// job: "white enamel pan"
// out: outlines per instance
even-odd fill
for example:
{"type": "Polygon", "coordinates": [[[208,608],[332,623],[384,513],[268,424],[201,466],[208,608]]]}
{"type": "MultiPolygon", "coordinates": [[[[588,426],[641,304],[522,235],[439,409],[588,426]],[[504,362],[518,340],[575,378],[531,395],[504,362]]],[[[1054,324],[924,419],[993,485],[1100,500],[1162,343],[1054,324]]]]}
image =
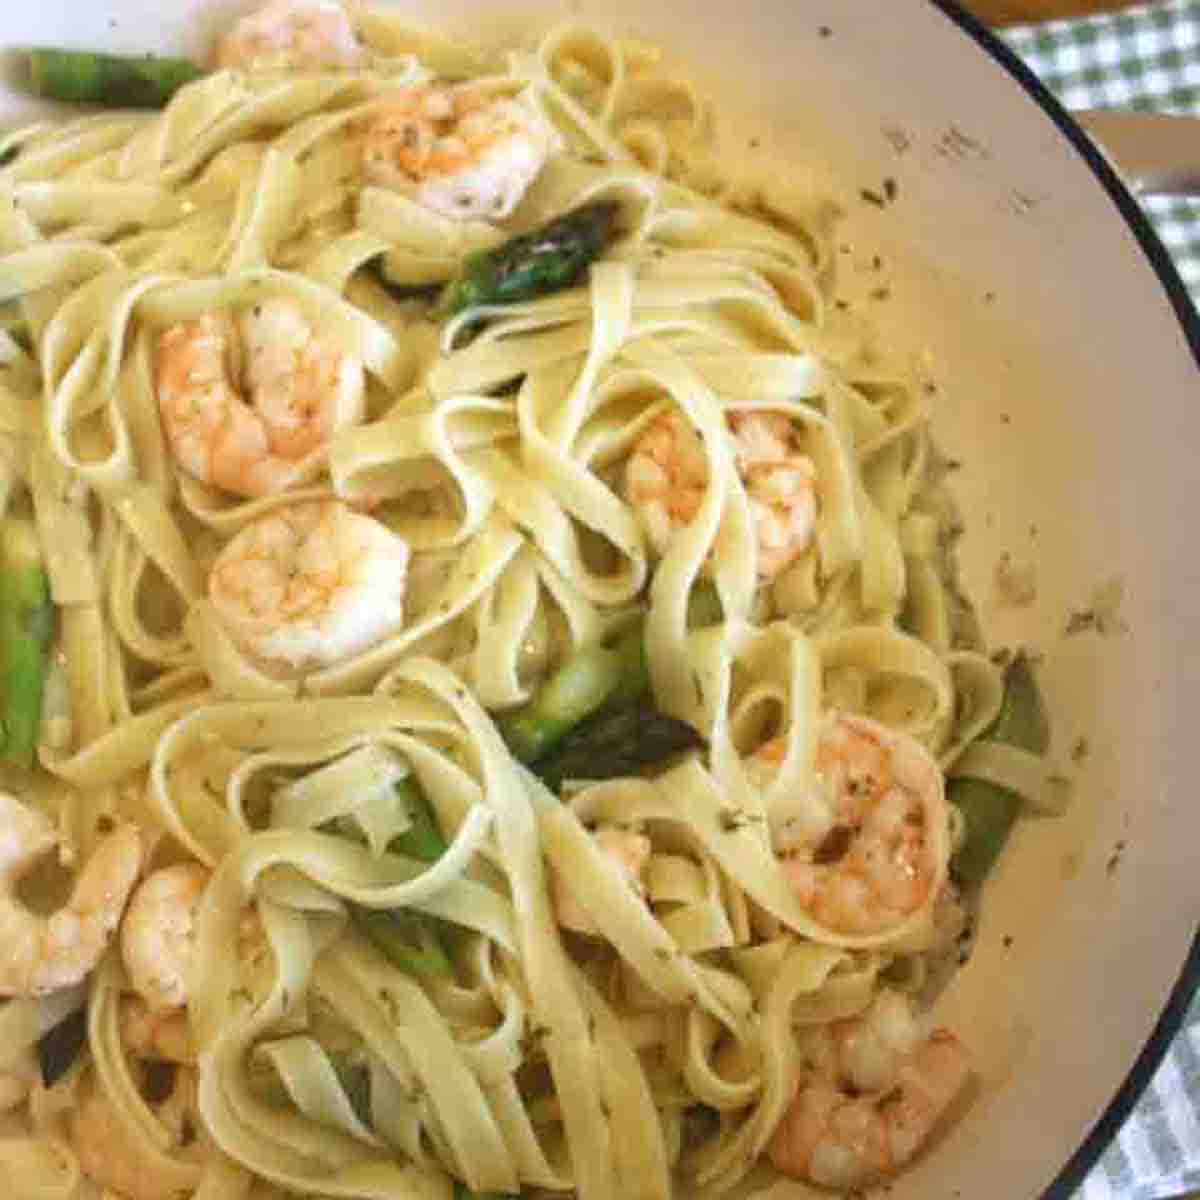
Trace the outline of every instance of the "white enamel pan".
{"type": "MultiPolygon", "coordinates": [[[[569,15],[656,40],[694,67],[732,130],[728,155],[804,178],[834,175],[847,212],[838,262],[846,293],[932,381],[939,439],[962,466],[956,477],[967,524],[963,566],[993,644],[1036,646],[1054,719],[1055,753],[1075,792],[1067,818],[1024,821],[988,891],[978,948],[943,999],[944,1016],[973,1049],[981,1086],[966,1117],[890,1193],[892,1200],[965,1196],[981,1200],[1069,1196],[1129,1110],[1176,1032],[1200,972],[1196,927],[1200,908],[1198,765],[1200,758],[1200,557],[1195,524],[1200,483],[1200,323],[1173,265],[1113,168],[1025,68],[978,24],[942,0],[741,0],[737,4],[680,0],[578,0],[529,6],[527,16],[539,27],[569,15]],[[1036,599],[1017,607],[995,583],[1003,555],[1012,569],[1035,572],[1036,599]]],[[[0,8],[0,44],[198,51],[233,9],[196,0],[10,0],[0,8]]],[[[484,0],[405,0],[417,19],[459,30],[496,31],[496,9],[484,0]]],[[[25,102],[0,96],[0,119],[16,118],[25,102]]]]}

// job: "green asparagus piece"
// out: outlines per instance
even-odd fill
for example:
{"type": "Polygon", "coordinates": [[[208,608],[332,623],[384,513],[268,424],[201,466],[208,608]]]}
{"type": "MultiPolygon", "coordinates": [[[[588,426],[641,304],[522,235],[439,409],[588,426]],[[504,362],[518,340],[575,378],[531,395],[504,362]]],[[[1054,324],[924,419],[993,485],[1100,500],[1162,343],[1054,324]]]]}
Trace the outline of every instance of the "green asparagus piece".
{"type": "Polygon", "coordinates": [[[493,249],[478,251],[466,257],[461,277],[448,288],[446,306],[451,313],[477,305],[514,303],[551,293],[574,285],[613,237],[619,208],[614,202],[600,201],[578,208],[529,233],[518,236],[493,249]]]}
{"type": "Polygon", "coordinates": [[[561,743],[556,752],[531,767],[551,790],[557,791],[566,779],[607,779],[632,775],[647,767],[689,750],[704,748],[704,739],[690,725],[657,711],[648,699],[617,709],[606,710],[575,728],[561,743]]]}
{"type": "MultiPolygon", "coordinates": [[[[604,710],[623,708],[650,692],[649,668],[645,653],[645,636],[644,623],[640,620],[623,635],[614,648],[621,661],[621,680],[605,702],[604,710]]],[[[717,590],[711,583],[701,582],[693,588],[688,600],[687,623],[689,628],[696,629],[720,623],[723,619],[723,608],[717,590]]]]}
{"type": "MultiPolygon", "coordinates": [[[[411,818],[411,824],[404,832],[392,838],[388,845],[389,850],[426,862],[436,861],[448,848],[431,808],[415,780],[409,777],[394,786],[395,794],[411,818]]],[[[351,815],[341,815],[319,827],[325,832],[336,833],[360,842],[364,841],[361,830],[351,815]]]]}
{"type": "Polygon", "coordinates": [[[605,710],[624,706],[646,695],[650,689],[649,669],[645,653],[644,623],[640,620],[618,640],[613,649],[618,659],[620,674],[619,682],[605,702],[605,710]]]}
{"type": "Polygon", "coordinates": [[[514,755],[522,762],[531,763],[540,760],[563,739],[572,728],[602,706],[620,682],[619,662],[612,650],[598,645],[585,648],[570,658],[546,683],[532,701],[518,711],[503,718],[500,723],[501,731],[514,755]]]}
{"type": "Polygon", "coordinates": [[[452,965],[439,936],[436,919],[409,910],[399,909],[380,910],[354,907],[352,913],[354,922],[372,943],[397,967],[409,974],[420,977],[452,974],[452,965]]]}
{"type": "Polygon", "coordinates": [[[396,793],[412,818],[412,825],[402,834],[391,840],[389,848],[397,852],[425,862],[434,862],[446,851],[447,845],[430,806],[415,781],[411,777],[396,785],[396,793]]]}
{"type": "Polygon", "coordinates": [[[37,1042],[37,1052],[41,1077],[45,1087],[50,1088],[69,1071],[87,1043],[87,1013],[85,1008],[80,1008],[70,1014],[47,1031],[37,1042]]]}
{"type": "Polygon", "coordinates": [[[640,621],[635,628],[628,631],[614,647],[595,645],[583,648],[566,661],[543,686],[531,702],[500,720],[500,729],[515,757],[526,763],[534,763],[546,756],[581,722],[617,697],[627,699],[644,693],[649,683],[644,657],[642,625],[640,621]]]}
{"type": "Polygon", "coordinates": [[[178,89],[203,75],[203,70],[187,59],[152,56],[124,56],[51,48],[37,48],[30,51],[29,60],[31,85],[35,93],[49,99],[71,102],[98,103],[110,107],[162,108],[178,89]]]}
{"type": "MultiPolygon", "coordinates": [[[[979,884],[992,869],[1008,837],[1020,808],[1020,797],[1010,790],[990,782],[964,776],[951,779],[947,786],[948,799],[960,809],[966,825],[966,836],[952,863],[956,875],[963,884],[979,884]]],[[[1006,669],[1004,699],[998,717],[982,739],[1009,745],[1043,756],[1048,749],[1050,733],[1044,706],[1031,663],[1023,653],[1018,653],[1006,669]]]]}
{"type": "Polygon", "coordinates": [[[330,1062],[355,1114],[365,1126],[371,1126],[370,1083],[369,1072],[364,1064],[353,1061],[343,1053],[330,1053],[330,1062]]]}
{"type": "Polygon", "coordinates": [[[4,719],[4,758],[23,767],[32,766],[39,733],[48,648],[53,634],[53,608],[36,529],[29,520],[8,519],[0,523],[0,658],[3,674],[4,719]]]}
{"type": "Polygon", "coordinates": [[[0,305],[0,328],[24,350],[28,353],[32,351],[32,338],[29,326],[17,300],[0,305]]]}
{"type": "Polygon", "coordinates": [[[0,306],[0,328],[27,354],[33,354],[33,341],[32,332],[28,323],[17,302],[13,301],[0,306]]]}
{"type": "Polygon", "coordinates": [[[724,620],[724,612],[719,593],[714,585],[707,581],[700,581],[694,585],[688,597],[687,626],[693,630],[719,624],[724,620]]]}

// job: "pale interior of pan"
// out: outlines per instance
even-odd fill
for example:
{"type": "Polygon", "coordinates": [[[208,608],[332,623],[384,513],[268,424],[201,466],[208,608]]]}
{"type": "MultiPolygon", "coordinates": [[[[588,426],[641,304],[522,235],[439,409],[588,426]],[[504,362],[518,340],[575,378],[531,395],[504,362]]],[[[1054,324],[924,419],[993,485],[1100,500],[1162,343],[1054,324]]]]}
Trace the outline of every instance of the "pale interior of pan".
{"type": "MultiPolygon", "coordinates": [[[[984,1200],[1033,1195],[1052,1178],[1114,1093],[1150,1032],[1187,949],[1197,908],[1197,886],[1188,859],[1200,825],[1184,754],[1197,677],[1189,620],[1200,598],[1186,519],[1198,433],[1194,367],[1159,285],[1115,208],[1056,128],[993,62],[929,4],[830,0],[724,5],[583,1],[531,9],[533,24],[592,16],[610,28],[660,39],[712,89],[731,152],[753,169],[783,162],[801,178],[832,175],[847,210],[840,266],[845,289],[880,326],[883,341],[937,383],[935,427],[946,450],[965,464],[957,477],[968,528],[963,552],[968,581],[994,645],[1032,644],[1045,655],[1044,678],[1054,715],[1056,756],[1074,783],[1074,809],[1063,821],[1026,821],[989,890],[979,948],[944,1000],[944,1019],[963,1035],[976,1057],[982,1086],[968,1117],[891,1194],[895,1200],[959,1192],[984,1200]],[[1124,634],[1063,636],[1070,612],[1088,608],[1098,588],[1116,577],[1124,582],[1124,634]],[[993,580],[1003,554],[1036,569],[1037,599],[1029,608],[1004,607],[993,580]],[[885,179],[895,180],[896,199],[881,209],[860,192],[882,193],[885,179]],[[1070,752],[1082,737],[1089,753],[1077,764],[1070,752]]],[[[131,50],[197,49],[233,7],[192,0],[167,6],[152,0],[103,0],[93,5],[12,5],[0,19],[0,45],[63,44],[131,50]]],[[[409,5],[418,18],[490,35],[502,26],[491,6],[466,0],[409,5]]],[[[8,95],[7,115],[26,107],[8,95]]]]}

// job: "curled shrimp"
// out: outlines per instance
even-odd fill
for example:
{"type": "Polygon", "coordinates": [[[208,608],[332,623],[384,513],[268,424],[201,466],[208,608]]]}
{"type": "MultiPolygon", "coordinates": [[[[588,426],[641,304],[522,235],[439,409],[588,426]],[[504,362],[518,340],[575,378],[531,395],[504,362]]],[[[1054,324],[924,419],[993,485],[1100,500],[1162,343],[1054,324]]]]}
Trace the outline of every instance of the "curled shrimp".
{"type": "Polygon", "coordinates": [[[801,1081],[794,1098],[776,1130],[768,1151],[772,1162],[779,1171],[832,1189],[860,1188],[900,1171],[916,1155],[970,1076],[965,1049],[951,1032],[939,1029],[923,1037],[905,996],[885,989],[862,1017],[840,1022],[822,1033],[827,1042],[810,1048],[809,1076],[801,1081]]]}
{"type": "MultiPolygon", "coordinates": [[[[651,854],[651,842],[643,835],[614,828],[601,827],[592,836],[631,888],[641,894],[645,892],[642,877],[651,854]]],[[[558,925],[580,933],[591,935],[598,932],[594,922],[574,896],[569,881],[556,872],[552,878],[552,898],[558,925]]]]}
{"type": "Polygon", "coordinates": [[[215,59],[217,67],[247,70],[317,70],[359,66],[363,60],[365,51],[357,39],[348,13],[340,4],[318,0],[273,0],[262,8],[241,19],[217,44],[215,59]]]}
{"type": "MultiPolygon", "coordinates": [[[[748,498],[756,535],[758,575],[771,580],[796,560],[812,542],[817,514],[816,481],[814,463],[798,449],[795,428],[783,414],[766,412],[729,413],[728,420],[739,473],[748,498]]],[[[695,518],[708,483],[708,465],[700,435],[678,409],[669,410],[646,427],[633,449],[626,464],[626,496],[637,511],[651,545],[660,554],[665,553],[675,531],[695,518]]]]}
{"type": "Polygon", "coordinates": [[[368,128],[364,146],[364,169],[369,182],[404,193],[421,205],[452,219],[502,220],[511,214],[561,140],[551,124],[530,104],[520,99],[490,96],[476,88],[422,84],[399,91],[368,128]]]}
{"type": "Polygon", "coordinates": [[[402,627],[408,545],[383,524],[336,501],[298,503],[276,510],[243,528],[220,553],[210,572],[209,594],[215,610],[236,642],[247,652],[261,659],[301,668],[314,664],[326,666],[358,653],[402,627]]]}
{"type": "MultiPolygon", "coordinates": [[[[820,791],[805,798],[798,815],[777,829],[775,843],[790,883],[804,907],[827,929],[846,934],[881,934],[902,924],[938,893],[945,878],[948,853],[948,818],[941,771],[925,749],[913,739],[864,717],[834,712],[824,722],[819,739],[816,764],[820,791]]],[[[762,744],[750,761],[751,773],[760,784],[768,782],[786,752],[782,738],[762,744]]]]}
{"type": "Polygon", "coordinates": [[[333,432],[362,418],[366,396],[361,364],[330,340],[317,334],[295,301],[274,297],[245,308],[232,319],[212,313],[167,328],[158,339],[156,362],[157,392],[165,433],[179,467],[201,482],[247,497],[276,493],[312,477],[323,466],[325,446],[333,432]]]}
{"type": "Polygon", "coordinates": [[[120,951],[131,986],[152,1010],[169,1011],[186,1004],[198,906],[209,878],[209,870],[197,863],[182,863],[154,871],[139,884],[133,894],[123,920],[120,935],[120,951]]]}
{"type": "Polygon", "coordinates": [[[0,793],[0,947],[0,996],[38,996],[79,984],[97,964],[112,937],[141,867],[141,847],[136,827],[124,824],[105,836],[82,867],[65,906],[48,916],[37,915],[24,906],[15,895],[18,882],[59,843],[53,825],[44,814],[25,805],[12,796],[0,793]]]}
{"type": "Polygon", "coordinates": [[[183,863],[157,870],[146,877],[135,889],[121,926],[119,948],[133,994],[122,998],[120,1013],[122,1042],[138,1057],[184,1063],[194,1061],[194,1050],[185,1007],[188,1000],[197,910],[210,875],[206,868],[196,863],[183,863]]]}

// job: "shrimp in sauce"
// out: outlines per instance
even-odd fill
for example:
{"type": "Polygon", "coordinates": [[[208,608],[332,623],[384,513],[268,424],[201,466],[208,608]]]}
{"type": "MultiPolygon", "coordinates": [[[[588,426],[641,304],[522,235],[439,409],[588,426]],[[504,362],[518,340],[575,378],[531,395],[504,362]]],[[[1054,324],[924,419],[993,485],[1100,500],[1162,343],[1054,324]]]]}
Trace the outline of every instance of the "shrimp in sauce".
{"type": "Polygon", "coordinates": [[[942,1028],[924,1037],[904,995],[884,989],[864,1015],[816,1032],[809,1047],[808,1076],[803,1079],[769,1146],[770,1160],[781,1172],[828,1188],[849,1189],[867,1186],[897,1172],[914,1158],[970,1076],[966,1052],[956,1036],[942,1028]]]}
{"type": "Polygon", "coordinates": [[[82,866],[66,904],[48,916],[35,914],[22,904],[16,893],[18,882],[59,843],[51,819],[7,794],[0,795],[0,996],[38,996],[81,983],[98,962],[114,934],[141,867],[142,851],[136,827],[123,824],[105,836],[82,866]]]}
{"type": "Polygon", "coordinates": [[[209,870],[197,863],[182,863],[157,870],[145,878],[135,890],[122,923],[119,945],[132,993],[122,998],[120,1017],[122,1042],[139,1057],[189,1064],[195,1058],[186,1010],[198,907],[209,878],[209,870]]]}
{"type": "MultiPolygon", "coordinates": [[[[826,718],[819,738],[816,765],[821,794],[806,797],[800,815],[777,830],[776,845],[785,873],[802,904],[826,929],[845,934],[870,935],[886,933],[905,923],[937,894],[945,880],[948,850],[948,818],[941,771],[920,743],[864,717],[835,712],[826,718]]],[[[761,786],[769,783],[786,750],[781,738],[761,745],[748,765],[761,786]]]]}
{"type": "Polygon", "coordinates": [[[342,5],[324,0],[275,0],[240,20],[218,43],[215,58],[217,67],[255,71],[313,71],[358,67],[364,60],[364,51],[356,36],[349,15],[342,5]]]}
{"type": "Polygon", "coordinates": [[[312,478],[323,466],[325,448],[334,431],[361,420],[366,405],[362,364],[329,339],[317,334],[295,301],[275,297],[243,309],[234,320],[212,313],[167,328],[158,339],[156,363],[157,394],[166,437],[179,467],[200,482],[243,496],[256,497],[273,494],[312,478]]]}
{"type": "MultiPolygon", "coordinates": [[[[729,413],[728,421],[737,463],[753,519],[757,544],[758,574],[765,580],[773,579],[799,557],[812,541],[817,515],[816,478],[812,460],[798,450],[793,424],[779,412],[729,413]]],[[[679,410],[673,409],[657,418],[643,431],[626,463],[626,495],[638,514],[653,549],[663,555],[676,530],[690,522],[699,510],[708,481],[708,466],[701,437],[679,410]]]]}
{"type": "Polygon", "coordinates": [[[209,597],[231,636],[244,650],[258,658],[296,668],[331,665],[364,650],[401,628],[409,553],[407,544],[376,519],[357,513],[341,502],[306,502],[280,508],[246,526],[228,544],[211,567],[209,597]]]}
{"type": "Polygon", "coordinates": [[[560,149],[561,139],[547,120],[522,99],[489,96],[475,88],[424,84],[397,91],[388,107],[368,127],[364,150],[365,172],[368,182],[409,195],[416,203],[454,220],[503,220],[512,213],[552,153],[560,149]]]}

